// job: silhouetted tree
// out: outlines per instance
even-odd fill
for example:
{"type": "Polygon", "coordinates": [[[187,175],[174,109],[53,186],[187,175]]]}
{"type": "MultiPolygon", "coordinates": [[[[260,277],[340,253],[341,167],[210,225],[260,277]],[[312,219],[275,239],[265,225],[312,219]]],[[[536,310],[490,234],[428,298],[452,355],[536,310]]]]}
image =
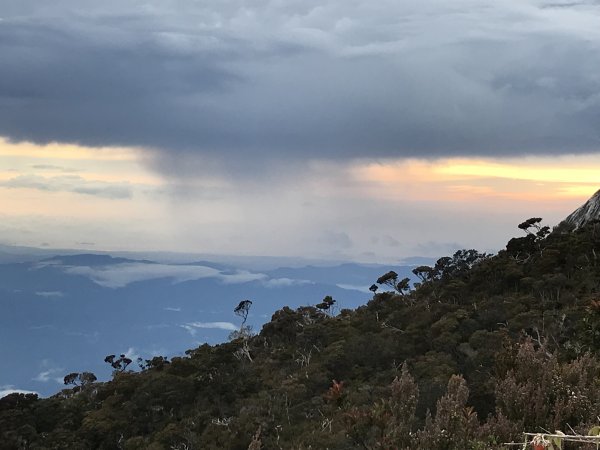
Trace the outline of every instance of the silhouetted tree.
{"type": "Polygon", "coordinates": [[[64,384],[67,385],[71,384],[76,385],[77,385],[77,380],[80,374],[78,373],[70,373],[64,377],[64,384]]]}
{"type": "Polygon", "coordinates": [[[252,301],[248,300],[242,300],[234,310],[235,314],[242,318],[242,321],[241,328],[243,328],[247,320],[250,308],[252,305],[252,301]]]}
{"type": "Polygon", "coordinates": [[[123,372],[133,361],[124,354],[121,354],[117,360],[115,354],[109,355],[105,357],[104,361],[112,366],[116,371],[123,372]]]}
{"type": "Polygon", "coordinates": [[[550,228],[547,226],[541,226],[540,223],[543,218],[531,218],[518,225],[518,228],[526,232],[526,236],[519,238],[512,238],[507,245],[507,252],[516,260],[520,262],[526,262],[537,251],[541,250],[541,243],[550,233],[550,228]]]}
{"type": "Polygon", "coordinates": [[[518,228],[524,230],[527,234],[531,234],[536,236],[536,238],[541,239],[545,238],[550,232],[550,228],[547,226],[541,226],[540,224],[543,218],[531,218],[518,225],[518,228]],[[532,228],[535,232],[531,230],[532,228]]]}
{"type": "Polygon", "coordinates": [[[64,377],[64,384],[67,385],[71,384],[75,386],[79,386],[83,387],[97,381],[97,377],[93,373],[89,372],[85,372],[81,373],[74,372],[70,373],[64,377]]]}
{"type": "Polygon", "coordinates": [[[381,285],[386,285],[396,290],[396,286],[398,275],[395,271],[390,271],[388,272],[377,279],[377,283],[381,285]]]}
{"type": "Polygon", "coordinates": [[[419,266],[412,270],[412,273],[422,280],[422,282],[425,282],[430,280],[433,279],[434,270],[432,267],[423,265],[419,266]]]}
{"type": "Polygon", "coordinates": [[[320,303],[314,306],[317,306],[315,307],[321,310],[327,314],[331,314],[331,309],[336,302],[331,296],[326,296],[321,303],[320,303]]]}
{"type": "Polygon", "coordinates": [[[98,380],[97,379],[97,378],[93,373],[89,372],[82,372],[79,378],[82,386],[84,386],[92,383],[98,380]]]}
{"type": "Polygon", "coordinates": [[[137,358],[137,363],[141,370],[145,370],[153,368],[160,371],[165,367],[163,366],[170,364],[167,357],[161,356],[156,356],[151,359],[144,359],[140,357],[137,358]]]}
{"type": "Polygon", "coordinates": [[[405,278],[399,281],[398,280],[398,275],[395,271],[390,271],[377,279],[377,283],[381,285],[386,285],[394,289],[397,293],[401,295],[405,295],[410,289],[410,278],[405,278]]]}
{"type": "Polygon", "coordinates": [[[410,280],[409,278],[405,278],[401,280],[396,284],[396,290],[400,295],[404,295],[410,291],[410,280]]]}

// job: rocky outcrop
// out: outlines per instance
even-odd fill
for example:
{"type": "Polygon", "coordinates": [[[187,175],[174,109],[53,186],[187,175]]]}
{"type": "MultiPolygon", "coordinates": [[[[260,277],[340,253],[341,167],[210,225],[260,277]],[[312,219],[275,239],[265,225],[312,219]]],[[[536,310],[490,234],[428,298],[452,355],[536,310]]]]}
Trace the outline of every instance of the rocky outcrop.
{"type": "Polygon", "coordinates": [[[564,221],[566,223],[572,226],[576,229],[594,220],[600,220],[600,189],[584,204],[568,216],[564,221]]]}

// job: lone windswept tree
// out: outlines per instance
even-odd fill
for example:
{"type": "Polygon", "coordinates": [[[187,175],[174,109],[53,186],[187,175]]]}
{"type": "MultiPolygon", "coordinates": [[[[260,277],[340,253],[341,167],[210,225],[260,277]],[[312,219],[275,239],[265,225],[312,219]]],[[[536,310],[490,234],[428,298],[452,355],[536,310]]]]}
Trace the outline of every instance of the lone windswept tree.
{"type": "Polygon", "coordinates": [[[241,339],[241,347],[234,352],[235,357],[240,360],[244,360],[246,359],[251,362],[253,361],[250,351],[249,341],[252,336],[252,327],[245,325],[248,317],[250,308],[252,305],[252,301],[248,300],[242,300],[234,310],[235,314],[242,318],[242,322],[239,331],[234,331],[230,334],[229,339],[234,340],[241,339]]]}
{"type": "Polygon", "coordinates": [[[534,235],[536,239],[542,239],[546,237],[550,232],[550,228],[547,226],[541,226],[540,224],[543,218],[534,218],[527,219],[527,220],[518,225],[518,228],[524,231],[529,235],[534,235]]]}
{"type": "Polygon", "coordinates": [[[229,336],[229,340],[235,340],[241,338],[245,340],[249,339],[253,334],[252,331],[252,327],[246,324],[250,309],[252,305],[252,301],[248,300],[242,300],[234,309],[234,313],[243,319],[240,325],[240,329],[232,332],[229,336]]]}
{"type": "Polygon", "coordinates": [[[330,296],[326,296],[321,303],[315,305],[316,308],[322,311],[326,314],[331,315],[332,313],[332,309],[333,305],[337,302],[330,296]]]}
{"type": "Polygon", "coordinates": [[[518,262],[525,262],[529,260],[533,254],[541,250],[542,243],[550,233],[550,228],[547,226],[541,226],[540,223],[543,219],[534,217],[526,220],[518,225],[518,228],[526,232],[526,236],[517,238],[512,238],[507,244],[506,248],[508,253],[518,262]]]}
{"type": "Polygon", "coordinates": [[[242,300],[234,310],[235,314],[242,318],[242,323],[240,328],[242,329],[245,325],[249,312],[250,309],[252,305],[252,301],[248,300],[242,300]]]}

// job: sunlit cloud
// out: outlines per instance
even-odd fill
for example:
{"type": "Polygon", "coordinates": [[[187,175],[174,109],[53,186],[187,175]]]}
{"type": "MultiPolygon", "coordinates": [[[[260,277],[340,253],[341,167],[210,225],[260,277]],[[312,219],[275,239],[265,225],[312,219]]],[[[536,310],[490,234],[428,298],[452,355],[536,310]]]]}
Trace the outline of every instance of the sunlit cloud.
{"type": "Polygon", "coordinates": [[[541,199],[551,200],[560,197],[574,197],[584,199],[592,195],[600,186],[600,157],[582,156],[552,157],[527,158],[501,161],[495,160],[469,159],[405,160],[374,163],[353,167],[351,173],[358,180],[365,183],[365,187],[375,195],[396,196],[400,193],[419,200],[475,201],[475,203],[483,198],[513,199],[523,203],[541,199]]]}
{"type": "Polygon", "coordinates": [[[31,380],[46,383],[50,381],[53,381],[62,385],[63,381],[63,377],[61,376],[64,372],[64,368],[53,367],[42,371],[31,380]]]}
{"type": "Polygon", "coordinates": [[[236,331],[240,328],[229,322],[190,322],[179,326],[189,332],[194,337],[199,329],[218,329],[228,331],[236,331]]]}
{"type": "Polygon", "coordinates": [[[510,163],[502,163],[479,160],[470,161],[466,160],[460,160],[444,162],[434,167],[434,171],[442,175],[448,175],[462,178],[466,177],[481,178],[501,178],[515,180],[536,181],[550,183],[573,183],[595,185],[600,184],[600,159],[596,158],[595,167],[584,165],[588,162],[585,158],[573,157],[579,164],[568,163],[562,158],[557,158],[551,161],[547,158],[541,158],[534,160],[526,160],[510,163]]]}
{"type": "MultiPolygon", "coordinates": [[[[502,244],[511,226],[531,214],[544,217],[554,224],[569,213],[600,187],[600,156],[504,158],[356,159],[342,162],[312,159],[299,171],[284,171],[273,178],[252,182],[217,172],[200,174],[180,180],[169,180],[145,164],[143,150],[134,148],[95,149],[76,145],[52,145],[16,144],[0,138],[0,229],[5,243],[66,248],[88,248],[93,241],[96,250],[171,250],[202,253],[283,256],[300,256],[328,259],[372,261],[416,255],[437,255],[448,252],[447,242],[493,250],[502,244]],[[492,227],[496,232],[473,232],[469,218],[488,215],[478,228],[492,227]],[[433,220],[448,223],[443,230],[432,224],[433,220]],[[374,236],[388,236],[374,241],[374,236]]],[[[270,287],[297,281],[272,280],[260,273],[200,273],[205,269],[162,267],[156,266],[151,277],[172,277],[175,281],[213,277],[224,283],[260,282],[270,287]]],[[[91,270],[83,274],[104,285],[122,287],[143,277],[134,266],[118,272],[91,270]]]]}
{"type": "Polygon", "coordinates": [[[12,142],[5,138],[0,137],[0,158],[7,157],[60,160],[124,161],[133,161],[138,159],[139,151],[128,147],[104,147],[94,148],[62,143],[39,144],[27,142],[12,142]]]}

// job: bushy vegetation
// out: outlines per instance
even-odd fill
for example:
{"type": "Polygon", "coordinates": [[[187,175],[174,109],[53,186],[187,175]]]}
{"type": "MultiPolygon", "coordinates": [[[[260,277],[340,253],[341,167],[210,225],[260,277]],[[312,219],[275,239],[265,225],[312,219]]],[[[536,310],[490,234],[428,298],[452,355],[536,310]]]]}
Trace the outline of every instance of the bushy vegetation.
{"type": "MultiPolygon", "coordinates": [[[[378,286],[372,285],[373,297],[364,307],[332,314],[333,299],[328,297],[316,307],[278,310],[258,335],[253,335],[243,326],[230,342],[215,346],[204,345],[186,352],[188,357],[145,361],[139,373],[117,366],[111,381],[99,384],[88,374],[68,374],[74,387],[45,400],[32,395],[12,394],[0,400],[0,449],[8,449],[342,449],[492,449],[514,440],[523,442],[522,431],[573,430],[585,433],[599,422],[600,401],[600,224],[592,223],[575,231],[560,227],[550,233],[536,217],[519,225],[526,235],[512,240],[495,257],[467,249],[439,260],[433,267],[421,266],[414,269],[421,282],[413,288],[391,271],[376,281],[394,290],[376,293],[378,286]]],[[[251,303],[241,302],[238,313],[243,320],[251,303]]]]}

